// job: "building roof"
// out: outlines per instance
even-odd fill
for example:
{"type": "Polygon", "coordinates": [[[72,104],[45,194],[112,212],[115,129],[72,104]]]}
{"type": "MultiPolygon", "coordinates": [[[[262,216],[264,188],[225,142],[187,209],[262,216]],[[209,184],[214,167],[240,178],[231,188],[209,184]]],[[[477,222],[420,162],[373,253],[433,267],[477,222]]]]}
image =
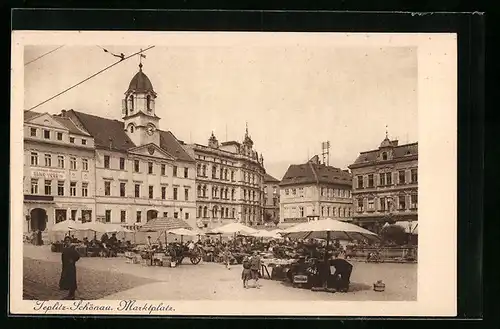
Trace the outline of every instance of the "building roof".
{"type": "MultiPolygon", "coordinates": [[[[397,141],[392,141],[392,147],[393,153],[392,160],[399,160],[409,156],[418,156],[418,143],[413,143],[401,145],[397,146],[397,141]]],[[[364,164],[368,164],[376,161],[381,151],[379,149],[373,150],[360,153],[358,157],[355,161],[353,165],[364,164]]]]}
{"type": "Polygon", "coordinates": [[[222,142],[221,145],[239,145],[237,146],[242,145],[239,142],[235,141],[225,141],[227,142],[222,142]]]}
{"type": "Polygon", "coordinates": [[[142,65],[140,65],[140,69],[132,79],[130,82],[129,87],[127,91],[127,93],[132,91],[137,92],[153,92],[154,94],[154,90],[151,82],[149,78],[143,73],[142,69],[142,65]]]}
{"type": "Polygon", "coordinates": [[[304,164],[294,165],[290,165],[281,182],[280,185],[320,184],[333,184],[352,185],[352,178],[350,173],[339,168],[311,162],[308,162],[304,164]]]}
{"type": "Polygon", "coordinates": [[[280,181],[267,173],[264,176],[264,180],[265,184],[266,182],[273,183],[279,183],[280,181]]]}
{"type": "MultiPolygon", "coordinates": [[[[110,148],[110,144],[112,150],[122,151],[126,151],[136,146],[128,136],[124,129],[124,123],[121,121],[108,119],[92,115],[77,111],[72,110],[71,109],[85,128],[94,138],[96,147],[106,148],[110,148]]],[[[157,130],[160,134],[160,148],[181,161],[192,162],[194,160],[186,151],[174,135],[169,131],[157,130]]]]}
{"type": "Polygon", "coordinates": [[[24,114],[24,121],[30,120],[30,119],[34,117],[42,114],[42,113],[31,111],[25,111],[24,114]]]}
{"type": "Polygon", "coordinates": [[[63,117],[55,115],[54,114],[53,118],[67,128],[71,134],[81,135],[86,136],[90,136],[88,133],[78,128],[70,118],[63,117]]]}

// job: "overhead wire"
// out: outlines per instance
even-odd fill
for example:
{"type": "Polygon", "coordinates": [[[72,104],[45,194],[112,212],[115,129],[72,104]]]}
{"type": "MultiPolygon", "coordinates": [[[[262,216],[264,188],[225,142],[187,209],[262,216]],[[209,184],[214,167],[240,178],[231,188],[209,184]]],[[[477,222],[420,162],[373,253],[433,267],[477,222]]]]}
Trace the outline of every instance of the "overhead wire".
{"type": "Polygon", "coordinates": [[[28,62],[23,65],[26,66],[52,53],[63,47],[65,45],[62,45],[48,52],[43,54],[28,62]]]}
{"type": "Polygon", "coordinates": [[[107,70],[120,63],[132,57],[142,54],[142,53],[155,47],[156,46],[151,46],[143,50],[141,49],[140,51],[126,57],[121,58],[120,60],[108,66],[94,74],[64,90],[57,94],[38,104],[24,111],[27,112],[32,110],[50,101],[76,87],[91,79],[107,70]]]}

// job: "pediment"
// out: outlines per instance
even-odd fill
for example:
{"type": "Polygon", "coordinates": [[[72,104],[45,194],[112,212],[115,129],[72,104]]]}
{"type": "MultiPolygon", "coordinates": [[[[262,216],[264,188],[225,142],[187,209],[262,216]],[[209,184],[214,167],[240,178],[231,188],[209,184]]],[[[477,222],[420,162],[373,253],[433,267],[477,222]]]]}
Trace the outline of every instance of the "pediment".
{"type": "Polygon", "coordinates": [[[140,146],[128,150],[129,153],[132,154],[151,157],[159,158],[167,160],[175,160],[175,157],[174,157],[164,150],[155,144],[152,143],[140,146]]]}
{"type": "Polygon", "coordinates": [[[50,114],[46,113],[41,114],[33,117],[26,121],[26,123],[41,126],[48,127],[56,129],[65,130],[69,130],[64,126],[55,120],[50,114]]]}

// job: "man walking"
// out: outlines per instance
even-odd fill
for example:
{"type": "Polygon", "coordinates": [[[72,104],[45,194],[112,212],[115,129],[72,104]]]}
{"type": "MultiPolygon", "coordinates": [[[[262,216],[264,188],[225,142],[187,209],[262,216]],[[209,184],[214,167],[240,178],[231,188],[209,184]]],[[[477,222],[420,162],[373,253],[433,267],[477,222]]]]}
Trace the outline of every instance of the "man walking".
{"type": "Polygon", "coordinates": [[[71,239],[68,235],[64,240],[64,245],[61,258],[62,262],[62,270],[59,285],[60,290],[69,290],[68,296],[63,299],[69,299],[71,300],[75,298],[75,292],[77,289],[76,266],[76,262],[79,260],[80,256],[71,243],[71,239]]]}

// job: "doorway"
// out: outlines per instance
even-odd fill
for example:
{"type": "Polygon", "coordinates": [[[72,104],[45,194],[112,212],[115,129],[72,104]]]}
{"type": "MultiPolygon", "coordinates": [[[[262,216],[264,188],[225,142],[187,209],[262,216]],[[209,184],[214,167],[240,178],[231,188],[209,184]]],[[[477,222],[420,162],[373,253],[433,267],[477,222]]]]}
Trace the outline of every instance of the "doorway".
{"type": "Polygon", "coordinates": [[[154,210],[150,210],[148,211],[147,212],[147,221],[149,221],[158,217],[158,211],[154,210]]]}
{"type": "Polygon", "coordinates": [[[47,215],[45,210],[40,208],[34,208],[30,213],[30,231],[34,231],[38,230],[43,231],[46,229],[47,221],[47,215]]]}

